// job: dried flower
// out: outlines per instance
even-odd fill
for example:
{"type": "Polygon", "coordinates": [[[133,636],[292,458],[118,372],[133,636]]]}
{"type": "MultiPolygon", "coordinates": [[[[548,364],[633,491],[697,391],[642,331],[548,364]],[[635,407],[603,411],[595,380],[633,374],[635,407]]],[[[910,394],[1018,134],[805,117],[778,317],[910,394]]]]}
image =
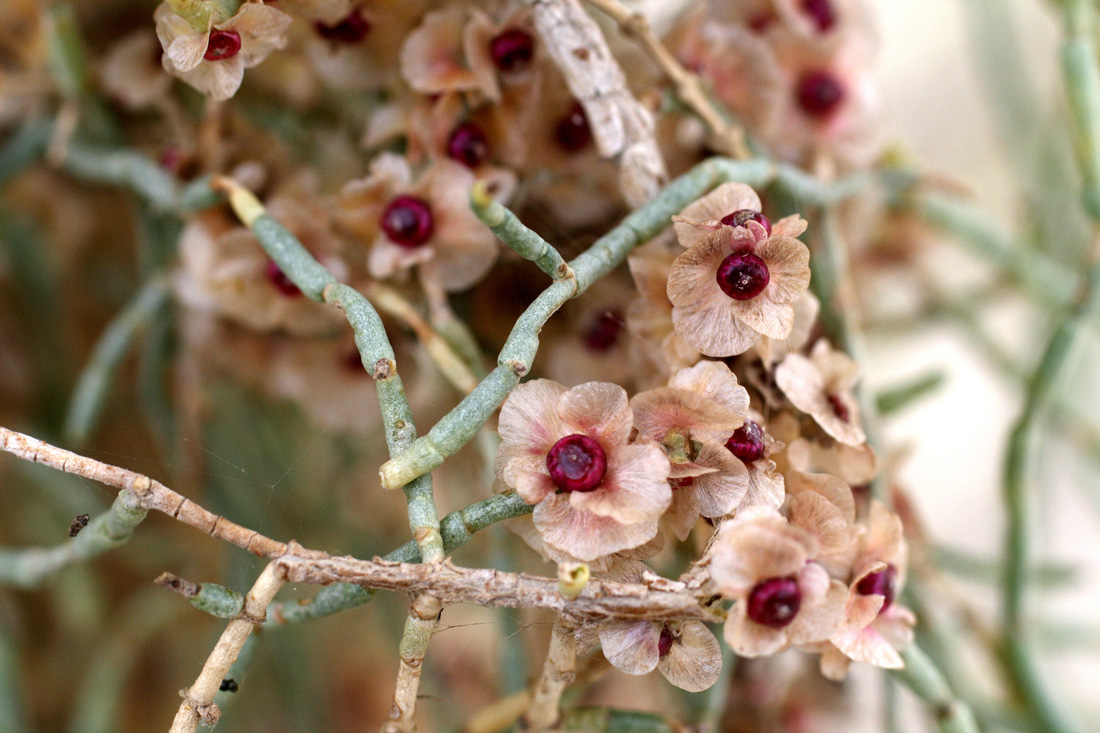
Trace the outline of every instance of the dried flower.
{"type": "Polygon", "coordinates": [[[867,440],[860,423],[859,405],[851,391],[859,377],[859,365],[845,354],[832,348],[826,341],[822,340],[815,345],[809,358],[797,353],[788,354],[777,368],[775,374],[776,383],[794,406],[812,417],[828,435],[847,445],[858,446],[867,440]]]}

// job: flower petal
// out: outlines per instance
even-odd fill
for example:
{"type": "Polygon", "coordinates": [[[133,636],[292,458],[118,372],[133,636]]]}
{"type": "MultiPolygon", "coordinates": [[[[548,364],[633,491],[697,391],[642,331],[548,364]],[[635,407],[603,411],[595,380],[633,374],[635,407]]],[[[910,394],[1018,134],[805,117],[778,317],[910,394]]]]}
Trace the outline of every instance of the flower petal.
{"type": "Polygon", "coordinates": [[[667,654],[659,659],[658,669],[671,684],[690,692],[699,692],[709,688],[717,682],[722,668],[721,648],[713,633],[700,621],[688,621],[681,627],[679,639],[675,639],[667,654]]]}

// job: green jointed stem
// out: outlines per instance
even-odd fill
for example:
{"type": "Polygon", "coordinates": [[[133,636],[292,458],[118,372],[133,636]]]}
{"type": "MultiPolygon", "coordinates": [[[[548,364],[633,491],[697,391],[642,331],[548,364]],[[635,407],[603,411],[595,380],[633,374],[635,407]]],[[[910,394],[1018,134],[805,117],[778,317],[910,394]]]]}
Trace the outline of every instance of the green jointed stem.
{"type": "Polygon", "coordinates": [[[204,583],[199,586],[198,593],[189,599],[192,606],[209,614],[220,618],[229,619],[236,618],[240,613],[244,605],[244,595],[228,587],[213,583],[204,583]]]}
{"type": "Polygon", "coordinates": [[[524,226],[514,214],[491,196],[484,182],[480,182],[471,189],[470,200],[471,207],[477,217],[503,242],[521,256],[534,263],[554,280],[568,279],[572,273],[568,265],[557,250],[538,234],[524,226]]]}
{"type": "MultiPolygon", "coordinates": [[[[445,552],[449,555],[456,549],[470,541],[475,533],[497,522],[529,514],[534,508],[513,492],[507,492],[472,504],[461,510],[446,515],[440,523],[445,552]]],[[[373,598],[375,591],[351,584],[334,584],[319,591],[314,598],[305,603],[273,603],[264,627],[268,628],[320,618],[365,604],[373,598]]],[[[409,542],[386,555],[383,559],[394,562],[421,562],[420,550],[415,542],[409,542]]]]}
{"type": "Polygon", "coordinates": [[[914,644],[901,653],[906,667],[892,671],[893,675],[929,706],[942,733],[978,733],[979,729],[970,708],[963,702],[956,698],[943,676],[923,651],[914,644]]]}
{"type": "Polygon", "coordinates": [[[103,407],[109,397],[114,375],[134,338],[148,323],[168,300],[170,285],[166,275],[149,280],[118,315],[113,319],[96,344],[89,360],[81,374],[73,393],[65,423],[65,432],[68,439],[79,445],[85,442],[94,428],[103,407]]]}
{"type": "Polygon", "coordinates": [[[142,508],[137,497],[130,490],[122,490],[116,497],[110,509],[96,517],[75,537],[62,544],[49,549],[35,548],[18,550],[0,549],[0,584],[26,588],[35,588],[66,567],[99,555],[127,541],[130,537],[134,528],[145,518],[148,510],[142,508]]]}

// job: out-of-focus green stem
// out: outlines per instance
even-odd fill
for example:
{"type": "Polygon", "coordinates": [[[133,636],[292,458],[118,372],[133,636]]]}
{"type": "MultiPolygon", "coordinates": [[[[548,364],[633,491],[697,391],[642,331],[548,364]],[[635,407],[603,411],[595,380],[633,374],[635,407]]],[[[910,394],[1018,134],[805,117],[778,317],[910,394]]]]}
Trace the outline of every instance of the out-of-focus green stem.
{"type": "Polygon", "coordinates": [[[941,673],[919,647],[914,644],[901,653],[906,667],[892,671],[894,677],[904,684],[928,705],[942,733],[978,733],[979,729],[970,708],[955,696],[941,673]]]}
{"type": "Polygon", "coordinates": [[[68,3],[55,3],[48,8],[45,15],[46,38],[51,74],[62,95],[67,98],[83,97],[89,90],[90,75],[88,69],[87,56],[73,9],[68,3]]]}
{"type": "Polygon", "coordinates": [[[144,520],[148,510],[141,507],[139,499],[130,490],[121,490],[109,510],[97,516],[74,538],[52,548],[0,549],[0,584],[12,585],[21,588],[35,588],[66,567],[87,560],[126,542],[130,537],[134,528],[144,520]]]}
{"type": "Polygon", "coordinates": [[[608,708],[577,708],[563,713],[560,724],[555,730],[586,732],[600,731],[607,733],[672,733],[683,729],[681,725],[671,723],[668,718],[660,714],[608,708]]]}
{"type": "Polygon", "coordinates": [[[94,429],[104,405],[109,397],[115,374],[135,337],[167,301],[170,291],[168,276],[157,276],[148,281],[107,327],[96,344],[74,390],[65,422],[65,436],[79,446],[84,444],[94,429]]]}
{"type": "Polygon", "coordinates": [[[9,629],[0,624],[0,733],[20,733],[31,730],[27,722],[20,685],[19,665],[16,644],[9,633],[9,629]]]}
{"type": "Polygon", "coordinates": [[[0,185],[5,184],[42,157],[48,147],[53,131],[52,119],[36,118],[25,121],[19,129],[0,149],[0,185]]]}

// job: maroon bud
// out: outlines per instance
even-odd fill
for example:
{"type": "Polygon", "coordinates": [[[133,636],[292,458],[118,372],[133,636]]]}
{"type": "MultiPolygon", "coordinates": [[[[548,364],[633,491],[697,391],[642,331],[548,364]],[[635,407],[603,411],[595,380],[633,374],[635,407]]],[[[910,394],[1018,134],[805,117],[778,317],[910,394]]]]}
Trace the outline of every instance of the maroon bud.
{"type": "Polygon", "coordinates": [[[748,209],[743,209],[731,213],[720,219],[721,223],[730,226],[745,226],[749,220],[758,222],[765,230],[769,236],[771,233],[771,225],[770,220],[759,211],[748,209]]]}
{"type": "Polygon", "coordinates": [[[555,131],[555,139],[559,146],[569,152],[578,152],[590,144],[592,135],[584,109],[579,103],[574,103],[570,110],[557,124],[555,131]]]}
{"type": "Polygon", "coordinates": [[[879,613],[890,607],[894,601],[897,589],[897,570],[894,565],[890,564],[882,570],[868,574],[859,581],[856,588],[858,593],[862,595],[880,595],[884,597],[884,601],[879,613]]]}
{"type": "Polygon", "coordinates": [[[241,48],[241,41],[239,33],[233,30],[224,30],[212,29],[209,35],[207,48],[204,54],[204,59],[211,61],[218,61],[228,59],[237,55],[241,48]]]}
{"type": "Polygon", "coordinates": [[[464,122],[455,127],[447,140],[447,155],[470,168],[476,168],[489,158],[489,143],[484,133],[479,126],[471,122],[464,122]]]}
{"type": "Polygon", "coordinates": [[[812,71],[803,75],[799,81],[797,91],[797,100],[800,106],[807,114],[817,117],[824,118],[835,112],[845,97],[845,91],[836,77],[830,73],[822,71],[812,71]]]}
{"type": "Polygon", "coordinates": [[[673,637],[671,631],[666,624],[661,630],[658,645],[659,656],[663,657],[668,654],[671,649],[673,642],[673,637]]]}
{"type": "Polygon", "coordinates": [[[800,609],[801,603],[801,592],[795,580],[791,578],[771,578],[758,583],[749,594],[746,611],[749,618],[755,622],[773,628],[783,628],[792,622],[800,609]]]}
{"type": "Polygon", "coordinates": [[[802,0],[801,7],[803,12],[809,16],[813,21],[818,31],[824,33],[833,27],[836,22],[836,15],[831,0],[802,0]]]}
{"type": "Polygon", "coordinates": [[[492,38],[490,42],[489,51],[494,64],[503,72],[509,73],[521,71],[529,66],[533,58],[534,52],[534,39],[530,34],[523,30],[516,28],[509,28],[492,38]]]}
{"type": "Polygon", "coordinates": [[[434,229],[434,222],[430,206],[422,199],[412,196],[402,195],[391,200],[381,215],[380,226],[389,239],[401,247],[414,248],[423,245],[430,237],[434,229]]]}
{"type": "Polygon", "coordinates": [[[301,291],[279,267],[274,261],[269,260],[266,266],[265,273],[268,279],[275,288],[284,296],[290,298],[301,296],[301,291]]]}
{"type": "Polygon", "coordinates": [[[615,310],[603,311],[596,317],[584,334],[584,344],[588,350],[598,353],[604,353],[612,349],[618,342],[624,323],[621,313],[615,310]]]}
{"type": "Polygon", "coordinates": [[[770,274],[767,266],[763,260],[755,254],[743,252],[735,252],[724,259],[719,266],[716,275],[716,280],[723,292],[733,300],[749,300],[759,295],[766,287],[770,281],[770,274]]]}
{"type": "Polygon", "coordinates": [[[325,24],[321,22],[315,23],[315,28],[318,34],[324,38],[338,43],[355,44],[363,40],[369,33],[371,29],[371,23],[362,13],[360,9],[356,8],[348,15],[333,25],[325,24]]]}
{"type": "Polygon", "coordinates": [[[557,441],[548,452],[546,463],[551,479],[556,486],[567,492],[585,492],[595,490],[601,483],[606,471],[606,454],[598,442],[589,436],[581,434],[572,434],[557,441]]]}
{"type": "Polygon", "coordinates": [[[838,395],[834,394],[827,394],[827,400],[836,417],[845,422],[850,422],[851,416],[850,411],[846,403],[842,401],[838,395]]]}
{"type": "Polygon", "coordinates": [[[761,426],[753,421],[746,421],[743,426],[737,429],[726,443],[726,447],[733,455],[746,464],[761,460],[765,455],[764,432],[761,426]]]}

